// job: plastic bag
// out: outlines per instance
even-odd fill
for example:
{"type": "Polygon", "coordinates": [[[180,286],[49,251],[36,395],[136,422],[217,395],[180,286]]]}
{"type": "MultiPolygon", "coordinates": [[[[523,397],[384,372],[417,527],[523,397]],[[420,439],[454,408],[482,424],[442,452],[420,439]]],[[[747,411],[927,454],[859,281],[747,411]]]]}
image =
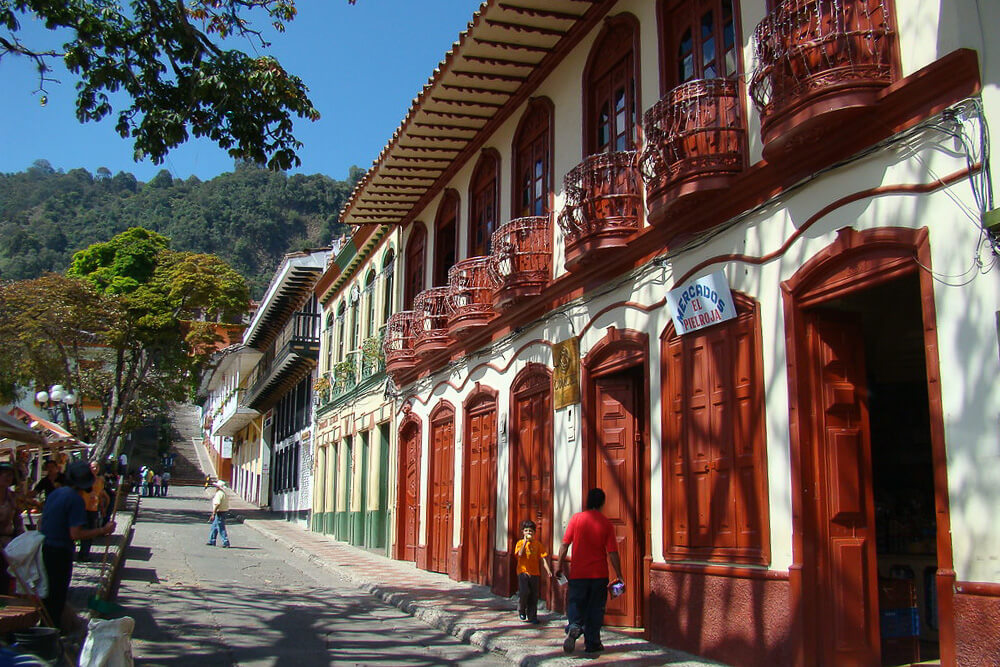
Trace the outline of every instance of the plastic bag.
{"type": "Polygon", "coordinates": [[[80,655],[79,667],[134,667],[131,643],[131,637],[135,624],[134,618],[124,617],[119,619],[103,620],[94,618],[90,620],[86,639],[80,655]]]}

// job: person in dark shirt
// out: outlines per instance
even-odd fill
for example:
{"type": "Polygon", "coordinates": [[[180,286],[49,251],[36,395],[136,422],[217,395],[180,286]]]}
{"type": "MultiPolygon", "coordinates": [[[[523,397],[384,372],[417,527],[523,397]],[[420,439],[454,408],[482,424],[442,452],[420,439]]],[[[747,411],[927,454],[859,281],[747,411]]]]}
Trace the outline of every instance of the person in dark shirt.
{"type": "Polygon", "coordinates": [[[66,477],[68,485],[57,488],[49,494],[44,508],[40,531],[46,537],[42,548],[43,562],[49,582],[49,592],[43,602],[51,620],[57,628],[61,628],[62,618],[72,574],[75,540],[91,539],[112,533],[116,525],[113,521],[96,528],[86,528],[87,516],[82,492],[90,491],[94,484],[95,478],[87,461],[75,461],[68,466],[66,477]]]}
{"type": "Polygon", "coordinates": [[[67,485],[66,475],[59,471],[59,465],[56,461],[50,460],[45,463],[45,469],[46,475],[35,484],[32,491],[32,496],[35,497],[39,494],[45,494],[46,498],[57,488],[67,485]]]}

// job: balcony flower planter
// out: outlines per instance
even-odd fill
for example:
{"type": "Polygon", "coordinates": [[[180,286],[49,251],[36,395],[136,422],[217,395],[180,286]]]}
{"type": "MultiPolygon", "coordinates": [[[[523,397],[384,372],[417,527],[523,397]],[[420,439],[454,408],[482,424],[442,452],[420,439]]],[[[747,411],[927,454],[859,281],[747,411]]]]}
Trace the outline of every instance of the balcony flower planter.
{"type": "Polygon", "coordinates": [[[624,246],[639,229],[642,211],[641,179],[635,150],[591,155],[564,177],[564,190],[566,194],[566,205],[557,220],[563,232],[565,247],[565,267],[570,271],[601,258],[608,252],[624,246]]]}
{"type": "Polygon", "coordinates": [[[448,320],[448,328],[451,335],[486,325],[495,315],[492,298],[495,281],[490,269],[490,256],[470,258],[459,262],[449,269],[449,290],[450,312],[448,320]]]}
{"type": "Polygon", "coordinates": [[[800,145],[818,142],[823,136],[834,132],[837,125],[870,109],[882,89],[893,82],[891,62],[895,34],[891,24],[892,16],[886,0],[783,0],[757,27],[754,34],[756,63],[750,86],[750,93],[761,114],[764,158],[770,161],[800,145]]]}
{"type": "Polygon", "coordinates": [[[448,320],[450,312],[450,307],[448,297],[450,288],[446,287],[434,287],[417,294],[414,300],[413,319],[414,334],[413,343],[413,350],[419,356],[424,356],[443,351],[447,349],[451,342],[448,330],[448,320]]]}
{"type": "Polygon", "coordinates": [[[401,311],[390,315],[386,327],[385,337],[383,343],[383,350],[385,361],[386,371],[397,380],[414,369],[417,359],[413,349],[413,311],[401,311]]]}
{"type": "Polygon", "coordinates": [[[707,195],[713,195],[728,187],[733,177],[745,168],[745,125],[741,111],[737,81],[728,79],[692,80],[676,87],[646,112],[643,123],[646,143],[640,159],[651,223],[658,224],[665,220],[667,212],[682,202],[690,204],[707,195]]]}
{"type": "Polygon", "coordinates": [[[490,269],[494,277],[493,305],[498,311],[508,309],[519,301],[539,295],[551,280],[551,225],[549,216],[532,216],[512,220],[494,231],[491,237],[492,251],[490,269]]]}

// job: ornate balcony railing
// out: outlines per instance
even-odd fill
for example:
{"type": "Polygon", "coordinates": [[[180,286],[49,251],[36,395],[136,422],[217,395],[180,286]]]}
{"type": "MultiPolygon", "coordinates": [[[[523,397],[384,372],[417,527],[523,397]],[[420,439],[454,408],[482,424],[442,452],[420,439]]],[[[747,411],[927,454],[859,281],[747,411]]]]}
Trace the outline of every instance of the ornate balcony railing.
{"type": "Polygon", "coordinates": [[[685,198],[700,194],[712,193],[727,187],[732,177],[743,170],[745,163],[745,125],[741,111],[737,81],[728,79],[690,80],[673,89],[645,113],[643,124],[646,142],[640,161],[650,209],[655,212],[650,221],[661,222],[667,209],[685,198]]]}
{"type": "Polygon", "coordinates": [[[891,54],[894,37],[891,12],[885,0],[782,0],[757,27],[754,34],[756,53],[755,68],[750,85],[750,93],[761,114],[766,158],[769,146],[773,151],[787,140],[790,132],[804,132],[822,118],[828,126],[838,121],[841,114],[857,112],[872,104],[879,90],[892,82],[891,54]]]}
{"type": "Polygon", "coordinates": [[[414,315],[413,311],[400,311],[390,315],[387,323],[383,345],[386,371],[395,376],[409,371],[416,365],[416,358],[413,348],[413,321],[414,315]]]}
{"type": "Polygon", "coordinates": [[[414,300],[414,316],[413,323],[414,329],[413,350],[418,355],[425,355],[446,349],[451,342],[448,332],[448,319],[450,310],[449,299],[449,288],[445,285],[425,290],[417,294],[414,300]]]}
{"type": "Polygon", "coordinates": [[[557,220],[564,234],[566,267],[571,270],[602,255],[606,251],[624,246],[629,238],[639,229],[642,211],[641,181],[635,150],[590,155],[564,177],[566,204],[557,220]]]}
{"type": "Polygon", "coordinates": [[[549,283],[551,276],[551,226],[549,216],[531,216],[512,220],[494,231],[491,238],[492,251],[490,269],[496,281],[493,296],[493,306],[499,310],[506,310],[519,300],[538,295],[549,283]]]}
{"type": "Polygon", "coordinates": [[[457,263],[449,269],[449,295],[450,309],[448,323],[449,330],[452,335],[467,329],[486,325],[496,314],[493,305],[493,292],[496,280],[490,270],[491,257],[471,257],[457,263]]]}

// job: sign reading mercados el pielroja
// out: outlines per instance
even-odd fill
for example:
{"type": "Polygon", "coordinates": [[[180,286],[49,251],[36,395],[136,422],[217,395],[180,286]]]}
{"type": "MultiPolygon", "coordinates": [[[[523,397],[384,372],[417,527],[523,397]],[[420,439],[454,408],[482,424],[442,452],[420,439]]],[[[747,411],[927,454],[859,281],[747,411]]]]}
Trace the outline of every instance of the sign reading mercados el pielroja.
{"type": "Polygon", "coordinates": [[[736,309],[725,274],[720,270],[714,273],[693,280],[667,293],[667,304],[674,322],[676,332],[681,335],[737,317],[736,309]]]}

